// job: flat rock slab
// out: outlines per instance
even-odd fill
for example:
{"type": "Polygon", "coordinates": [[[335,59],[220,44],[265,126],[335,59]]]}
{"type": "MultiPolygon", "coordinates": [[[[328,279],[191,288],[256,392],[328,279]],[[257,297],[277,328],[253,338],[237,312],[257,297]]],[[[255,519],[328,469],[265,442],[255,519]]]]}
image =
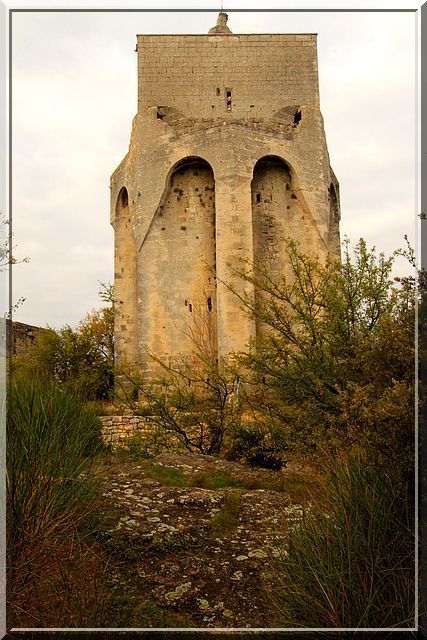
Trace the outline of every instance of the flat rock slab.
{"type": "MultiPolygon", "coordinates": [[[[287,531],[301,519],[304,510],[285,489],[278,492],[270,489],[238,487],[214,489],[192,486],[169,486],[150,477],[150,463],[136,461],[108,467],[104,487],[104,508],[108,515],[105,545],[118,568],[113,577],[113,590],[130,595],[132,600],[148,597],[158,608],[182,613],[188,627],[273,627],[272,606],[268,601],[269,572],[272,559],[286,549],[287,531]]],[[[187,454],[163,454],[151,463],[161,467],[176,469],[190,482],[200,474],[221,471],[233,482],[245,481],[249,485],[271,484],[275,472],[250,467],[213,457],[187,454]]],[[[147,627],[142,616],[139,620],[136,607],[132,626],[147,627]]]]}

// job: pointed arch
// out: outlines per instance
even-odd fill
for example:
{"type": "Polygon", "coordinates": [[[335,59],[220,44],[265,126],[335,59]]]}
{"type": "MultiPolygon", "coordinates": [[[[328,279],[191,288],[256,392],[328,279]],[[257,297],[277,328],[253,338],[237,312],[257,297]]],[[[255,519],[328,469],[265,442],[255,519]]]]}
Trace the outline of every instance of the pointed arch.
{"type": "Polygon", "coordinates": [[[137,254],[132,222],[132,214],[129,204],[129,196],[127,188],[123,186],[118,193],[115,210],[115,272],[114,276],[115,328],[115,360],[117,365],[127,362],[135,365],[138,361],[138,338],[137,334],[138,314],[138,293],[137,254]]]}
{"type": "Polygon", "coordinates": [[[141,285],[142,305],[148,310],[144,314],[142,333],[149,348],[163,358],[176,357],[190,357],[200,342],[216,359],[218,350],[217,339],[216,249],[215,182],[212,166],[204,159],[198,156],[187,156],[175,163],[169,171],[164,195],[153,219],[141,249],[141,270],[148,276],[141,285]]]}
{"type": "Polygon", "coordinates": [[[255,261],[267,267],[272,277],[279,278],[283,275],[286,265],[286,256],[283,239],[293,235],[295,228],[296,219],[302,217],[295,191],[291,168],[283,159],[276,156],[265,156],[258,160],[254,167],[251,185],[253,225],[254,255],[255,261]]]}
{"type": "MultiPolygon", "coordinates": [[[[297,240],[304,252],[311,253],[318,245],[318,230],[306,205],[302,200],[295,172],[289,163],[279,156],[269,155],[259,159],[254,166],[251,187],[254,258],[254,263],[267,270],[269,277],[274,281],[279,282],[284,276],[292,277],[285,239],[297,240]]],[[[256,334],[261,335],[265,329],[261,322],[256,322],[256,334]]],[[[255,290],[255,297],[261,299],[263,294],[261,290],[255,290]]]]}

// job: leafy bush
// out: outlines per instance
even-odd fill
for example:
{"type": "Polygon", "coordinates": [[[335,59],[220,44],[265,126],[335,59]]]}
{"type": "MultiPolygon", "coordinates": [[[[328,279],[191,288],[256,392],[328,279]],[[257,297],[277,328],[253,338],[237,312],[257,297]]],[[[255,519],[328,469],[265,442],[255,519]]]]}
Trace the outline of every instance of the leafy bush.
{"type": "Polygon", "coordinates": [[[112,304],[113,288],[103,285],[100,294],[104,301],[111,302],[110,306],[102,308],[89,314],[79,324],[76,330],[67,325],[57,331],[51,328],[39,332],[36,342],[26,355],[15,360],[15,371],[26,373],[30,376],[58,383],[88,400],[106,400],[112,396],[114,381],[114,312],[112,304]]]}
{"type": "Polygon", "coordinates": [[[242,424],[233,430],[230,440],[230,445],[227,452],[227,458],[234,460],[242,460],[251,465],[274,470],[279,470],[286,465],[287,444],[282,429],[269,429],[261,423],[252,422],[247,424],[242,424]]]}
{"type": "Polygon", "coordinates": [[[246,386],[254,385],[258,399],[254,412],[257,421],[273,434],[281,430],[287,449],[314,450],[324,447],[340,447],[355,443],[365,445],[377,463],[387,465],[391,461],[403,471],[412,468],[414,436],[414,409],[415,337],[416,271],[412,250],[398,252],[389,258],[368,249],[361,239],[351,255],[349,242],[344,243],[344,254],[341,262],[328,260],[324,263],[301,253],[296,242],[286,242],[291,273],[276,282],[262,266],[238,271],[241,277],[253,284],[256,296],[243,298],[246,307],[261,329],[260,334],[240,360],[244,368],[250,372],[246,386]],[[405,254],[414,268],[414,276],[396,283],[391,276],[394,258],[397,253],[405,254]]]}
{"type": "Polygon", "coordinates": [[[313,507],[306,513],[301,523],[289,530],[289,546],[278,547],[279,557],[271,561],[273,587],[271,596],[278,613],[278,626],[306,627],[377,628],[414,626],[415,580],[413,521],[413,504],[397,481],[392,470],[387,474],[371,465],[366,456],[359,453],[346,460],[342,459],[330,464],[323,488],[324,504],[313,507]]]}

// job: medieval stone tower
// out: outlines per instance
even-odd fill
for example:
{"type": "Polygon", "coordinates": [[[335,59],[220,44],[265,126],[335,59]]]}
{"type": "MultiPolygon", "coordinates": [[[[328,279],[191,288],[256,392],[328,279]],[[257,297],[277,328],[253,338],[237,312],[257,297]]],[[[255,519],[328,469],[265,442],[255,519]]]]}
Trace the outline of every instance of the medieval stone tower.
{"type": "Polygon", "coordinates": [[[227,15],[220,12],[216,26],[207,35],[138,35],[138,114],[134,117],[129,152],[111,177],[111,222],[115,230],[116,362],[137,364],[150,376],[155,374],[147,350],[168,361],[191,356],[196,331],[208,331],[210,347],[218,357],[243,348],[259,329],[242,309],[240,300],[224,283],[255,296],[249,285],[233,278],[229,270],[243,259],[267,265],[274,277],[286,273],[285,236],[298,240],[304,251],[324,256],[331,253],[339,256],[339,186],[330,165],[319,101],[316,40],[315,34],[233,34],[227,26],[227,15]]]}

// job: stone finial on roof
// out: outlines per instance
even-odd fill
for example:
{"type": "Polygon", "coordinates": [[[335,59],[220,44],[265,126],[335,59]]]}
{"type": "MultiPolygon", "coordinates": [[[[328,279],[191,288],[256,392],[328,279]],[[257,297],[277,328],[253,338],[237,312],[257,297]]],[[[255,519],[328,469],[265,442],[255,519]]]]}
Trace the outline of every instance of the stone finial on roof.
{"type": "Polygon", "coordinates": [[[215,26],[209,30],[208,34],[230,34],[232,33],[227,24],[228,17],[227,13],[221,11],[218,15],[217,22],[215,26]]]}

